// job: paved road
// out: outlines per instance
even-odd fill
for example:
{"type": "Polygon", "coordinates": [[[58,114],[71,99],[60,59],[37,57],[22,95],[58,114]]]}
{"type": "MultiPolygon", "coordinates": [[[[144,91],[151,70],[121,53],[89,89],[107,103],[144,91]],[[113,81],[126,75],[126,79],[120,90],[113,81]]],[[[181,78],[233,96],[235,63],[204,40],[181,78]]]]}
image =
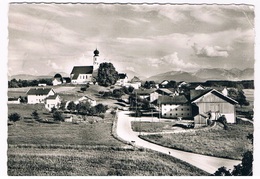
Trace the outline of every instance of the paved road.
{"type": "Polygon", "coordinates": [[[238,160],[233,160],[214,157],[191,153],[178,150],[172,149],[151,143],[141,139],[138,137],[138,133],[133,131],[131,128],[131,121],[135,120],[136,119],[127,115],[130,112],[126,111],[120,111],[122,112],[118,112],[117,130],[117,135],[122,139],[129,142],[134,141],[134,145],[154,150],[162,153],[167,154],[184,161],[193,165],[207,172],[212,174],[220,167],[224,166],[229,169],[233,169],[233,166],[238,164],[242,162],[238,160]]]}

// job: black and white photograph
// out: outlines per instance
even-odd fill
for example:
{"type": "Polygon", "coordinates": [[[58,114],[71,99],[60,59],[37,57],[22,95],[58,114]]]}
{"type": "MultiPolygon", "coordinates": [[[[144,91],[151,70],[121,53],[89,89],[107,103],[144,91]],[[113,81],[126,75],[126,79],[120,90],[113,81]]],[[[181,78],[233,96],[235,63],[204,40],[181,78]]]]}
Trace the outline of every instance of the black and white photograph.
{"type": "Polygon", "coordinates": [[[8,2],[7,9],[7,56],[6,69],[3,75],[6,79],[6,100],[4,104],[7,109],[2,117],[6,127],[6,164],[6,175],[11,176],[255,176],[255,146],[255,77],[256,11],[254,3],[204,3],[162,3],[158,2],[148,3],[124,2],[21,2],[8,2]]]}

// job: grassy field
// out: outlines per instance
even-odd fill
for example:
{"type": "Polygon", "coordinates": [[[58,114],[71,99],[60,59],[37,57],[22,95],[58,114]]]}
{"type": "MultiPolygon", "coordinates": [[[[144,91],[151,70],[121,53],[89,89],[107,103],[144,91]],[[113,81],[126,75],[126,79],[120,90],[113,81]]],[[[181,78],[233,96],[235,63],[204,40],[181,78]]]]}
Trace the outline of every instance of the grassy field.
{"type": "Polygon", "coordinates": [[[249,141],[246,137],[249,133],[253,133],[253,125],[250,124],[246,125],[229,125],[229,130],[224,130],[222,127],[218,126],[214,128],[205,131],[199,130],[195,132],[189,133],[170,134],[142,136],[143,139],[165,146],[186,151],[213,156],[227,158],[238,159],[242,159],[242,154],[246,151],[252,147],[249,141]]]}
{"type": "Polygon", "coordinates": [[[15,176],[21,175],[26,176],[51,176],[55,175],[64,176],[64,175],[71,176],[107,176],[111,175],[116,176],[116,175],[133,176],[168,176],[175,175],[179,176],[208,175],[207,173],[189,165],[189,164],[163,154],[151,151],[128,149],[116,149],[106,148],[77,150],[71,149],[39,149],[37,150],[28,148],[26,154],[24,150],[14,149],[16,152],[12,152],[13,149],[11,147],[8,161],[8,175],[15,176]]]}
{"type": "Polygon", "coordinates": [[[164,130],[168,130],[172,129],[172,126],[177,123],[175,121],[171,122],[137,122],[133,121],[132,123],[131,121],[131,126],[133,130],[133,131],[140,132],[162,132],[164,130]]]}

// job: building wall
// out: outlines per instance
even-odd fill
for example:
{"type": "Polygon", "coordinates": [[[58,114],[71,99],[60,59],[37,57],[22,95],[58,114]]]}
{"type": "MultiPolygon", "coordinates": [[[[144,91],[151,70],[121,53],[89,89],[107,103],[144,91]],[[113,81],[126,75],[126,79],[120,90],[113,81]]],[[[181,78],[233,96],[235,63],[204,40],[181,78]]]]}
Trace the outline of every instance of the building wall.
{"type": "Polygon", "coordinates": [[[70,81],[74,84],[87,84],[87,83],[92,81],[92,74],[80,74],[76,80],[74,80],[70,81]]]}
{"type": "Polygon", "coordinates": [[[49,110],[51,110],[53,107],[58,108],[60,104],[60,100],[58,97],[55,99],[50,99],[46,100],[45,108],[49,110]]]}
{"type": "Polygon", "coordinates": [[[55,79],[52,81],[53,85],[54,86],[62,84],[62,82],[57,80],[58,79],[55,79]]]}
{"type": "Polygon", "coordinates": [[[159,95],[157,92],[154,92],[150,94],[150,102],[152,102],[158,99],[159,95]]]}
{"type": "Polygon", "coordinates": [[[8,101],[7,104],[20,104],[20,99],[16,100],[8,101]]]}
{"type": "Polygon", "coordinates": [[[179,117],[188,118],[192,117],[192,110],[191,105],[187,104],[182,104],[178,105],[172,104],[162,104],[161,107],[161,116],[164,118],[175,118],[179,117]]]}
{"type": "Polygon", "coordinates": [[[45,103],[45,100],[48,96],[53,95],[56,93],[52,90],[50,90],[50,92],[46,95],[27,95],[28,102],[26,103],[30,104],[45,103]]]}
{"type": "Polygon", "coordinates": [[[202,98],[197,102],[195,102],[199,109],[199,113],[202,114],[204,114],[210,111],[214,114],[215,112],[219,112],[220,115],[225,115],[226,118],[228,123],[234,123],[236,122],[235,117],[235,106],[218,97],[211,93],[202,98]]]}

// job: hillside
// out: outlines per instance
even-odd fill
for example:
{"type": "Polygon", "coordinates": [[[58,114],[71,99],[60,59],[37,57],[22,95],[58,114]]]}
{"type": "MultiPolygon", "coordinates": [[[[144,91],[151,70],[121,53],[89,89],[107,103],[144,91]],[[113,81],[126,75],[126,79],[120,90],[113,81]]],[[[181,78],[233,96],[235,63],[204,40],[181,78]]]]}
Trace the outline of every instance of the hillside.
{"type": "Polygon", "coordinates": [[[183,81],[191,82],[196,81],[202,81],[202,79],[201,79],[196,76],[194,76],[194,75],[187,72],[177,71],[171,71],[169,72],[168,72],[152,76],[146,79],[147,81],[152,80],[150,81],[160,82],[164,80],[168,80],[183,81]]]}

